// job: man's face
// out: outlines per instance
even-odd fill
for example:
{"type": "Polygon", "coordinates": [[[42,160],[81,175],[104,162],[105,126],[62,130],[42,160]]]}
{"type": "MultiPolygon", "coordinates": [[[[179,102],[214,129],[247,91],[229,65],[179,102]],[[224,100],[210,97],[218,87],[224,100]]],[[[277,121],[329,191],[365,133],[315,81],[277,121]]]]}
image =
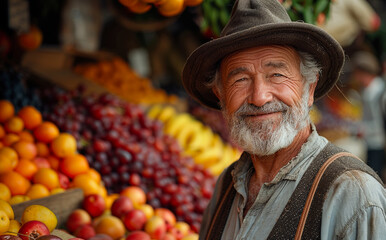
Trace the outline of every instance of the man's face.
{"type": "Polygon", "coordinates": [[[261,155],[270,155],[290,144],[300,129],[304,128],[308,121],[308,106],[312,105],[313,97],[313,91],[308,91],[308,84],[304,92],[305,83],[300,72],[300,58],[293,48],[278,46],[265,46],[248,49],[226,57],[222,62],[220,69],[222,84],[222,92],[217,94],[222,104],[222,110],[231,130],[231,135],[240,146],[252,154],[261,155]]]}

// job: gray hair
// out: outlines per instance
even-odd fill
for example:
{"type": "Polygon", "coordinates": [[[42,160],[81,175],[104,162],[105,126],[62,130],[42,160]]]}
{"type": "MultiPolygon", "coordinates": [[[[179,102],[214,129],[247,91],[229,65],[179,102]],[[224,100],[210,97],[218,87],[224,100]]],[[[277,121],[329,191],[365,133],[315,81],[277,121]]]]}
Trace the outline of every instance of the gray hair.
{"type": "MultiPolygon", "coordinates": [[[[319,64],[312,55],[306,52],[298,51],[296,52],[299,54],[300,60],[300,72],[303,77],[303,78],[308,84],[306,85],[308,85],[317,81],[318,77],[321,73],[321,68],[319,64]]],[[[221,95],[222,88],[221,77],[220,70],[219,72],[220,67],[218,65],[215,72],[206,84],[207,87],[212,88],[217,88],[217,89],[221,95]]]]}

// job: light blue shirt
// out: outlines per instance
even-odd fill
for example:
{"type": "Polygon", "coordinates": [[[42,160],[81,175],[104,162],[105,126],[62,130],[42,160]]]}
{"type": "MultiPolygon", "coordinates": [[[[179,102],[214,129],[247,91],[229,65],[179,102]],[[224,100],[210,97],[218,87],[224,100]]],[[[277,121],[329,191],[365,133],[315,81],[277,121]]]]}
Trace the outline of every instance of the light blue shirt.
{"type": "MultiPolygon", "coordinates": [[[[302,147],[300,153],[281,169],[272,181],[262,186],[254,203],[243,219],[243,210],[247,200],[247,184],[253,171],[252,163],[248,157],[240,159],[233,172],[234,185],[237,193],[229,214],[222,238],[228,240],[257,239],[261,240],[267,238],[302,176],[312,161],[328,142],[324,137],[319,136],[313,125],[313,131],[308,140],[302,147]]],[[[386,191],[378,181],[368,174],[357,171],[349,171],[338,177],[328,192],[323,208],[321,235],[322,239],[386,239],[386,218],[385,214],[386,202],[386,191]]],[[[201,228],[200,240],[209,227],[208,217],[213,215],[216,200],[220,199],[219,190],[222,184],[223,175],[220,175],[213,197],[205,213],[201,228]]]]}

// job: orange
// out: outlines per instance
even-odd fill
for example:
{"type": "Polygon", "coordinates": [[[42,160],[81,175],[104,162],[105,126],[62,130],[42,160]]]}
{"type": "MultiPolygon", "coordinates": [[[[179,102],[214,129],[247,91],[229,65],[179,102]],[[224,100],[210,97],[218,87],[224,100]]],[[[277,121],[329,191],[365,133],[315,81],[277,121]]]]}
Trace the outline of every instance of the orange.
{"type": "Polygon", "coordinates": [[[114,194],[110,194],[105,197],[106,209],[111,209],[111,207],[113,203],[120,195],[117,193],[112,193],[114,194]]]}
{"type": "Polygon", "coordinates": [[[163,3],[158,6],[158,10],[161,15],[168,17],[174,16],[180,14],[184,9],[184,0],[169,0],[163,3]]]}
{"type": "Polygon", "coordinates": [[[32,144],[35,140],[34,137],[31,132],[27,130],[25,130],[21,131],[18,135],[20,138],[20,140],[25,140],[23,141],[32,142],[32,144]]]}
{"type": "MultiPolygon", "coordinates": [[[[87,173],[90,169],[89,164],[85,156],[81,154],[77,154],[63,158],[60,162],[59,166],[59,170],[67,176],[71,178],[73,178],[78,175],[83,173],[87,173]]],[[[95,177],[95,176],[90,175],[90,176],[95,177]]]]}
{"type": "Polygon", "coordinates": [[[89,168],[89,170],[85,173],[88,175],[98,183],[101,182],[101,176],[100,174],[97,170],[93,168],[89,168]]]}
{"type": "Polygon", "coordinates": [[[13,195],[9,201],[10,204],[13,205],[24,202],[30,200],[28,196],[24,195],[14,195],[14,197],[13,195]]]}
{"type": "Polygon", "coordinates": [[[80,174],[76,176],[71,183],[71,187],[74,188],[81,188],[83,191],[85,196],[92,194],[99,194],[100,190],[100,187],[98,183],[92,178],[89,175],[85,174],[80,174]]]}
{"type": "Polygon", "coordinates": [[[6,100],[0,100],[0,122],[3,123],[9,119],[15,114],[15,110],[13,105],[10,101],[6,100]]]}
{"type": "Polygon", "coordinates": [[[18,42],[22,49],[27,50],[33,50],[37,48],[41,45],[43,39],[43,35],[39,28],[35,26],[31,26],[28,32],[25,32],[18,35],[18,42]]]}
{"type": "Polygon", "coordinates": [[[12,147],[18,154],[19,158],[32,159],[36,157],[37,153],[37,149],[34,143],[28,142],[24,140],[20,140],[12,145],[12,147]]]}
{"type": "Polygon", "coordinates": [[[74,136],[68,133],[60,133],[58,137],[53,140],[51,144],[51,149],[52,151],[56,156],[61,158],[73,155],[76,153],[77,149],[77,145],[76,140],[74,136]]]}
{"type": "Polygon", "coordinates": [[[19,117],[17,116],[13,116],[4,123],[4,127],[6,131],[6,132],[11,133],[17,133],[21,132],[24,128],[24,124],[23,120],[19,117]]]}
{"type": "Polygon", "coordinates": [[[20,111],[16,114],[23,120],[25,128],[28,129],[32,130],[33,129],[40,125],[42,122],[42,116],[41,114],[35,107],[31,106],[26,106],[19,110],[20,111]]]}
{"type": "Polygon", "coordinates": [[[40,168],[34,175],[32,179],[34,184],[38,183],[43,185],[49,189],[47,190],[51,190],[60,186],[59,183],[59,178],[58,173],[54,170],[50,168],[40,168]]]}
{"type": "Polygon", "coordinates": [[[57,171],[58,169],[59,171],[60,159],[54,156],[50,155],[46,157],[47,161],[48,161],[51,168],[57,171]]]}
{"type": "Polygon", "coordinates": [[[132,201],[134,206],[138,206],[146,203],[146,194],[142,188],[135,186],[129,186],[125,188],[120,192],[120,195],[123,195],[129,197],[132,201]]]}
{"type": "Polygon", "coordinates": [[[125,233],[125,227],[120,219],[114,216],[110,215],[106,215],[101,217],[98,221],[95,226],[95,232],[98,234],[104,234],[108,235],[114,239],[119,239],[123,237],[125,233]]]}
{"type": "Polygon", "coordinates": [[[49,121],[45,121],[43,122],[33,130],[33,133],[36,139],[39,141],[46,143],[48,143],[55,139],[59,134],[60,132],[58,127],[53,123],[49,121]]]}
{"type": "Polygon", "coordinates": [[[119,0],[119,2],[123,5],[127,7],[130,7],[135,4],[139,1],[141,0],[119,0]]]}
{"type": "Polygon", "coordinates": [[[22,214],[21,219],[21,223],[23,224],[29,221],[35,220],[43,222],[48,228],[51,232],[56,228],[58,220],[56,216],[52,210],[46,207],[41,205],[35,204],[36,205],[31,205],[25,208],[25,209],[22,214]]]}
{"type": "Polygon", "coordinates": [[[17,152],[13,149],[9,147],[2,147],[0,150],[0,174],[3,174],[8,172],[14,169],[16,166],[18,162],[18,159],[17,152]]]}
{"type": "Polygon", "coordinates": [[[34,175],[38,170],[38,168],[34,162],[32,160],[28,159],[20,159],[15,169],[14,170],[26,178],[30,180],[31,180],[34,175]]]}
{"type": "Polygon", "coordinates": [[[0,234],[4,233],[8,230],[10,223],[10,221],[8,217],[4,211],[0,211],[0,234]]]}
{"type": "Polygon", "coordinates": [[[12,196],[17,195],[24,195],[27,191],[29,188],[31,184],[29,180],[24,177],[20,174],[14,171],[11,171],[0,175],[0,182],[4,183],[10,189],[11,193],[12,196]]]}
{"type": "Polygon", "coordinates": [[[0,199],[7,201],[9,201],[11,197],[11,192],[7,185],[3,184],[5,183],[0,183],[0,199]]]}
{"type": "Polygon", "coordinates": [[[14,219],[15,215],[14,214],[13,208],[11,206],[7,201],[0,199],[0,211],[4,211],[7,215],[10,220],[14,219]]]}
{"type": "Polygon", "coordinates": [[[37,156],[41,157],[45,157],[49,156],[50,152],[49,148],[46,143],[40,142],[38,142],[34,145],[36,145],[37,151],[37,156]]]}
{"type": "Polygon", "coordinates": [[[36,184],[32,184],[28,191],[27,190],[26,196],[27,196],[31,199],[36,199],[48,196],[50,195],[50,190],[49,192],[48,188],[41,184],[37,183],[36,184]]]}
{"type": "Polygon", "coordinates": [[[2,125],[0,125],[0,139],[2,139],[6,134],[4,129],[2,125]]]}
{"type": "Polygon", "coordinates": [[[7,134],[3,137],[2,142],[4,146],[10,146],[14,143],[20,140],[20,136],[17,134],[13,133],[9,133],[7,134]]]}
{"type": "Polygon", "coordinates": [[[129,6],[128,5],[129,10],[134,13],[141,14],[146,12],[150,10],[152,6],[151,5],[140,0],[141,1],[137,1],[129,6]]]}

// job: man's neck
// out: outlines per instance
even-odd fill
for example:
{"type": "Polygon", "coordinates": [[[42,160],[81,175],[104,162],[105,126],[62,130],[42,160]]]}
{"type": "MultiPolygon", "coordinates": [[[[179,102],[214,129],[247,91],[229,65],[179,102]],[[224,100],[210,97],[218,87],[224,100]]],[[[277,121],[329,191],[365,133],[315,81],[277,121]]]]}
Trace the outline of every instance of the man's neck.
{"type": "Polygon", "coordinates": [[[255,171],[255,177],[253,178],[256,184],[262,185],[262,184],[267,182],[271,182],[282,167],[286,165],[290,160],[297,156],[300,151],[302,146],[307,140],[311,133],[311,126],[308,126],[301,130],[296,136],[293,142],[287,147],[280,150],[272,155],[265,156],[261,156],[251,155],[251,157],[255,171]]]}

